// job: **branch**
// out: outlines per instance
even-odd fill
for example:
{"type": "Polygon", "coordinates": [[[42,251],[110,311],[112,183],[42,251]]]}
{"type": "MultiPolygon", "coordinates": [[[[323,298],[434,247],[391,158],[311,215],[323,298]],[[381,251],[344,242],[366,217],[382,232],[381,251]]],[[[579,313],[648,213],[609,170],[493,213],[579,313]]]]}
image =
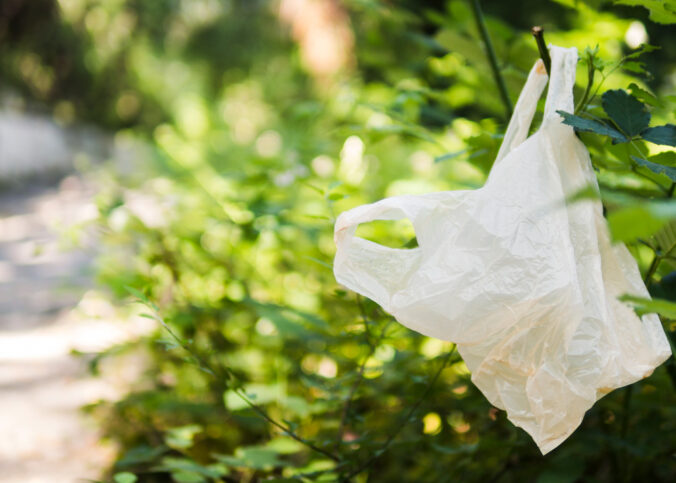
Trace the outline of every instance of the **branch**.
{"type": "MultiPolygon", "coordinates": [[[[138,302],[149,308],[153,313],[147,317],[159,322],[163,327],[178,344],[195,359],[202,370],[214,377],[217,383],[225,388],[227,388],[219,376],[217,371],[213,368],[209,362],[205,359],[185,341],[172,330],[159,313],[157,307],[144,297],[139,297],[136,292],[132,294],[136,296],[138,302]]],[[[241,399],[255,412],[262,418],[282,431],[288,436],[312,450],[323,455],[336,462],[341,462],[339,457],[319,447],[295,433],[291,428],[273,419],[263,408],[256,404],[239,388],[233,388],[233,392],[241,399]]],[[[226,377],[233,379],[237,378],[233,372],[226,368],[226,377]]]]}
{"type": "Polygon", "coordinates": [[[478,29],[485,47],[488,58],[492,71],[494,79],[498,87],[501,98],[505,108],[508,119],[512,116],[513,108],[508,93],[505,82],[500,72],[496,55],[490,38],[478,0],[471,0],[471,4],[478,29]]]}
{"type": "Polygon", "coordinates": [[[456,347],[455,345],[446,355],[443,359],[442,363],[430,381],[420,397],[413,405],[392,434],[391,433],[380,449],[374,452],[373,456],[360,465],[340,481],[345,481],[349,480],[363,471],[379,458],[383,454],[385,453],[396,438],[421,404],[426,398],[443,371],[447,367],[452,355],[455,353],[456,347]]]}
{"type": "Polygon", "coordinates": [[[360,309],[364,324],[367,343],[370,347],[370,351],[364,358],[358,369],[357,377],[349,391],[348,395],[345,401],[338,430],[335,447],[335,451],[339,451],[343,438],[348,417],[356,391],[363,381],[366,363],[372,356],[375,352],[378,346],[391,322],[391,320],[386,323],[374,344],[369,339],[368,319],[361,301],[361,296],[358,296],[358,302],[360,309]]]}
{"type": "Polygon", "coordinates": [[[531,28],[531,32],[536,41],[536,42],[540,56],[544,63],[547,74],[551,76],[551,60],[549,52],[544,40],[544,29],[540,26],[535,26],[531,28]]]}

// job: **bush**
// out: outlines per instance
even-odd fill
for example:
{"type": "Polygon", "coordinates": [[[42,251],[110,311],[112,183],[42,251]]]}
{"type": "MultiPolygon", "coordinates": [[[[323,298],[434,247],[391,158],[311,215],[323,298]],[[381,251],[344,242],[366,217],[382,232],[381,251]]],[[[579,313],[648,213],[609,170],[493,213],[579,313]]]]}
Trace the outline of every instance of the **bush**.
{"type": "MultiPolygon", "coordinates": [[[[340,211],[387,195],[480,187],[498,150],[507,117],[467,1],[389,2],[374,1],[316,2],[301,15],[264,1],[199,2],[62,2],[62,11],[44,20],[57,29],[57,40],[46,46],[16,28],[2,31],[13,39],[1,68],[17,87],[55,107],[119,130],[118,138],[143,142],[152,152],[135,174],[116,174],[97,199],[103,236],[98,278],[116,297],[141,300],[159,330],[147,338],[101,355],[99,359],[137,350],[149,356],[143,377],[123,400],[93,406],[107,435],[123,449],[111,472],[118,481],[329,481],[354,479],[358,481],[672,481],[676,475],[676,370],[672,359],[649,378],[605,397],[588,413],[581,428],[557,450],[543,458],[528,436],[488,403],[470,381],[467,369],[450,345],[409,332],[371,302],[342,290],[332,277],[333,222],[340,211]],[[311,52],[317,41],[335,42],[341,54],[331,63],[311,52]],[[53,80],[49,89],[40,89],[39,74],[20,77],[27,57],[53,80]],[[61,52],[73,68],[62,72],[50,49],[70,42],[78,48],[61,52]]],[[[630,121],[650,111],[653,127],[673,122],[673,68],[672,31],[656,22],[674,22],[669,4],[651,11],[596,2],[527,2],[517,9],[502,2],[486,2],[487,20],[508,94],[513,100],[538,54],[528,28],[544,18],[548,41],[585,50],[576,91],[580,110],[567,116],[591,151],[613,236],[627,243],[643,269],[651,291],[663,301],[628,300],[644,311],[661,311],[666,329],[673,329],[675,213],[673,200],[676,162],[670,129],[627,126],[616,107],[627,107],[630,121]],[[632,50],[622,41],[627,31],[644,28],[662,50],[632,50]]],[[[378,223],[363,227],[362,236],[402,247],[414,237],[407,226],[378,223]]]]}

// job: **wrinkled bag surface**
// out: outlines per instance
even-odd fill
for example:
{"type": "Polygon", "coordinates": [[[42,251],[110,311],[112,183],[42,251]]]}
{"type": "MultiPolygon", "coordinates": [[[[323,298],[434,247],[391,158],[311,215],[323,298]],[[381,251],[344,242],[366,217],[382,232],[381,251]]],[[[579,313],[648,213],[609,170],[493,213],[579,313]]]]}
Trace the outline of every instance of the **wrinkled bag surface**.
{"type": "Polygon", "coordinates": [[[336,222],[334,274],[340,284],[374,300],[406,327],[431,337],[454,342],[472,374],[472,381],[494,406],[506,410],[509,420],[529,433],[544,454],[555,448],[579,426],[586,411],[604,394],[650,375],[671,353],[658,317],[652,313],[639,318],[631,308],[616,299],[624,293],[648,296],[636,263],[623,244],[612,245],[600,201],[590,200],[565,205],[565,198],[588,186],[598,187],[587,150],[569,126],[563,124],[556,110],[572,112],[577,50],[551,46],[551,76],[543,121],[539,130],[527,138],[536,105],[548,79],[540,61],[533,67],[518,101],[496,161],[483,188],[471,191],[454,191],[392,197],[342,213],[336,222]],[[361,223],[405,218],[413,223],[419,247],[412,249],[392,249],[355,236],[356,227],[361,223]]]}

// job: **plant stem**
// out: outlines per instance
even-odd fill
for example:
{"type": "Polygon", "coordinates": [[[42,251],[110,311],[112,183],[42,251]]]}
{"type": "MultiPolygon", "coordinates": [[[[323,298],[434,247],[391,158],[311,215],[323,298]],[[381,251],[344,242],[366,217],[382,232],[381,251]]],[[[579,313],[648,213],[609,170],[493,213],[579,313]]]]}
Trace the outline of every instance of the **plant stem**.
{"type": "Polygon", "coordinates": [[[357,377],[350,389],[343,408],[335,445],[335,451],[338,452],[342,443],[346,425],[355,393],[363,381],[366,364],[374,353],[385,334],[387,328],[390,324],[391,320],[384,325],[378,338],[375,343],[371,343],[369,339],[368,320],[362,303],[359,303],[364,324],[367,343],[370,347],[370,351],[364,358],[358,369],[357,377]]]}
{"type": "Polygon", "coordinates": [[[379,450],[375,451],[371,457],[352,471],[344,478],[340,481],[347,481],[362,472],[378,459],[381,455],[385,453],[415,412],[421,404],[424,401],[450,360],[456,349],[455,345],[444,357],[440,366],[437,370],[418,400],[413,405],[402,420],[388,437],[379,450]]]}
{"type": "Polygon", "coordinates": [[[652,277],[656,271],[662,259],[663,258],[656,253],[648,269],[644,278],[644,283],[646,286],[648,289],[652,283],[652,277]]]}
{"type": "Polygon", "coordinates": [[[315,445],[309,441],[301,437],[291,430],[290,428],[275,420],[270,416],[259,406],[254,403],[239,389],[235,389],[234,392],[253,410],[261,417],[265,420],[279,429],[283,431],[283,433],[312,450],[323,455],[336,462],[340,461],[339,457],[315,445]]]}
{"type": "Polygon", "coordinates": [[[544,40],[544,29],[540,26],[535,26],[531,28],[531,32],[536,41],[536,42],[540,56],[544,63],[547,74],[551,76],[551,58],[548,49],[544,40]]]}
{"type": "Polygon", "coordinates": [[[593,86],[594,78],[596,70],[593,64],[593,58],[589,56],[587,60],[588,64],[588,78],[586,87],[582,97],[575,108],[574,113],[575,115],[582,110],[585,106],[587,102],[590,93],[593,86]]]}
{"type": "Polygon", "coordinates": [[[513,109],[504,80],[500,72],[496,55],[487,29],[485,23],[483,14],[478,0],[471,0],[470,3],[472,7],[478,30],[484,44],[493,75],[495,81],[498,87],[499,93],[506,110],[507,118],[511,117],[513,109]]]}
{"type": "MultiPolygon", "coordinates": [[[[312,450],[323,455],[336,462],[341,462],[339,457],[319,447],[295,433],[291,428],[277,421],[268,414],[265,410],[255,403],[239,388],[232,388],[233,392],[241,399],[255,412],[262,418],[285,433],[288,436],[312,450]]],[[[163,326],[163,327],[177,343],[196,360],[199,366],[207,373],[214,377],[217,383],[227,389],[217,371],[213,368],[209,362],[205,359],[185,341],[175,333],[158,312],[156,306],[143,299],[139,299],[138,302],[143,304],[153,311],[153,318],[163,326]]],[[[234,374],[229,370],[226,369],[226,374],[228,378],[235,378],[234,374]]]]}

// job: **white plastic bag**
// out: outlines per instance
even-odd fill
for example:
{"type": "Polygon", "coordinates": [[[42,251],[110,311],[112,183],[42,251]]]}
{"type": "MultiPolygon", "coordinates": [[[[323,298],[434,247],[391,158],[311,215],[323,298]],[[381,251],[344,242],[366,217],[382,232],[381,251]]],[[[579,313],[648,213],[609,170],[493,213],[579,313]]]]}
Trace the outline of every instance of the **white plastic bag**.
{"type": "Polygon", "coordinates": [[[472,380],[494,406],[505,409],[511,422],[529,432],[544,455],[559,445],[579,426],[584,415],[596,400],[614,389],[646,377],[672,353],[657,315],[637,316],[632,309],[616,299],[625,292],[648,297],[636,263],[623,244],[612,245],[599,200],[563,204],[566,197],[589,185],[598,187],[587,150],[575,136],[572,127],[563,124],[556,110],[572,112],[577,50],[551,47],[552,69],[542,127],[526,140],[539,97],[548,79],[540,60],[532,69],[517,104],[497,159],[482,189],[392,197],[342,213],[335,226],[336,255],[333,270],[339,283],[374,300],[404,325],[427,336],[455,342],[472,375],[472,380]],[[408,218],[414,226],[419,246],[410,250],[389,248],[354,236],[357,225],[375,220],[392,220],[408,218]]]}

